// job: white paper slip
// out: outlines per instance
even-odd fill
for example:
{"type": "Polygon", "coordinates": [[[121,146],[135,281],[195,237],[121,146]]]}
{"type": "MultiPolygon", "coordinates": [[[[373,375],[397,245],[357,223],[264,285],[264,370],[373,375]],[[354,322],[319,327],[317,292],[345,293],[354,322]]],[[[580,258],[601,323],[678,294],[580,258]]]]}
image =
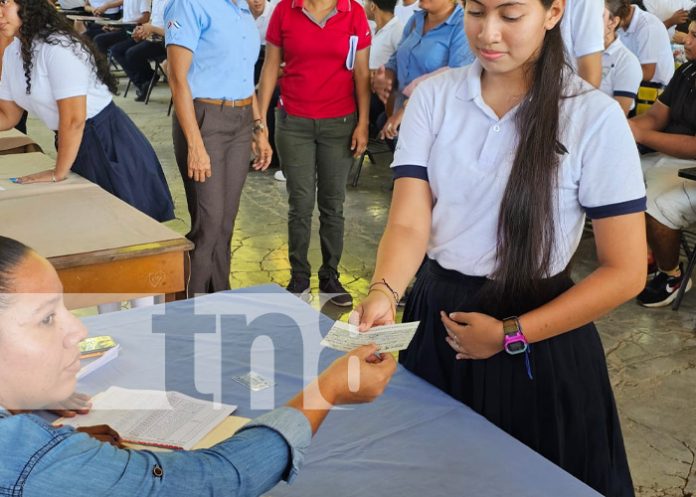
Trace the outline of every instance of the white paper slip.
{"type": "Polygon", "coordinates": [[[323,346],[346,352],[352,350],[357,347],[371,343],[377,344],[379,348],[378,352],[395,352],[406,349],[413,337],[420,322],[412,322],[399,324],[378,326],[371,328],[368,332],[359,333],[356,325],[336,321],[326,336],[321,342],[323,346]]]}
{"type": "Polygon", "coordinates": [[[239,376],[235,376],[231,379],[247,387],[252,391],[260,391],[268,388],[274,385],[275,383],[259,374],[254,372],[251,372],[244,375],[239,376]]]}
{"type": "Polygon", "coordinates": [[[81,362],[82,367],[81,368],[77,375],[77,379],[80,380],[90,374],[99,369],[119,356],[120,346],[118,343],[116,346],[107,351],[102,355],[96,358],[82,359],[81,362]]]}

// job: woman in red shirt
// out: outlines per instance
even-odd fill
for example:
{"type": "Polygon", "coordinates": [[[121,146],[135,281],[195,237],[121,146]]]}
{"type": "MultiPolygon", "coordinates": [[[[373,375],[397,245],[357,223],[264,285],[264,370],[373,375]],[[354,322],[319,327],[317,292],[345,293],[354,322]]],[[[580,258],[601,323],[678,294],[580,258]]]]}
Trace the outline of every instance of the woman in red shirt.
{"type": "Polygon", "coordinates": [[[354,158],[363,153],[367,146],[370,91],[368,61],[371,35],[364,9],[354,0],[281,0],[271,18],[266,37],[266,53],[259,86],[258,95],[261,116],[265,116],[278,76],[281,63],[285,63],[280,81],[281,96],[276,115],[276,147],[287,182],[289,209],[288,217],[289,255],[292,275],[287,290],[301,295],[309,292],[311,268],[307,257],[310,239],[312,217],[316,196],[319,212],[322,264],[319,270],[319,292],[333,295],[330,302],[342,306],[352,306],[352,299],[339,282],[338,264],[342,253],[344,226],[343,207],[347,177],[354,158]]]}

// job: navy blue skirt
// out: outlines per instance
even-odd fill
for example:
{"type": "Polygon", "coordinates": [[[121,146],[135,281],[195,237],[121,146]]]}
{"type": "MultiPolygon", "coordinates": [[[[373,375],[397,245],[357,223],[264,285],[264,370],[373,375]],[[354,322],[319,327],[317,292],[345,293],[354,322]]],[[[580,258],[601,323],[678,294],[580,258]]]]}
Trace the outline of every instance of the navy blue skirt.
{"type": "Polygon", "coordinates": [[[401,353],[400,362],[408,369],[467,405],[528,446],[607,497],[633,497],[634,493],[614,398],[609,379],[603,348],[595,326],[591,323],[577,329],[534,344],[530,355],[533,380],[527,375],[524,354],[515,356],[502,352],[486,360],[455,360],[455,353],[445,341],[446,333],[438,311],[482,312],[500,319],[523,314],[548,302],[572,286],[573,282],[566,273],[550,278],[544,286],[544,295],[503,303],[482,296],[486,278],[466,276],[446,269],[429,259],[420,272],[404,313],[403,321],[422,321],[409,348],[401,353]]]}
{"type": "Polygon", "coordinates": [[[147,139],[128,116],[112,102],[99,113],[86,121],[83,137],[72,171],[97,184],[110,193],[144,213],[159,221],[174,219],[173,201],[160,163],[153,148],[147,139]]]}

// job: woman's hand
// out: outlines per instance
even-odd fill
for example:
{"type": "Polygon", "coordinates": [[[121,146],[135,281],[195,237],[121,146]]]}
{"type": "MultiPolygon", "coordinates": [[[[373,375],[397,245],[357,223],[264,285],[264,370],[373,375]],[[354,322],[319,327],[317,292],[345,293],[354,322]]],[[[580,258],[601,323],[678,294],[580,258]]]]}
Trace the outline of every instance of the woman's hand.
{"type": "Polygon", "coordinates": [[[18,178],[17,178],[16,182],[20,184],[28,184],[46,182],[56,182],[63,181],[67,177],[59,177],[55,173],[54,169],[47,170],[35,173],[18,178]]]}
{"type": "Polygon", "coordinates": [[[125,447],[120,436],[117,432],[107,425],[98,425],[96,426],[80,427],[75,429],[77,432],[84,433],[101,442],[107,443],[117,448],[122,449],[125,447]]]}
{"type": "Polygon", "coordinates": [[[378,354],[376,344],[371,344],[357,348],[334,361],[319,377],[319,384],[322,395],[334,405],[351,404],[370,402],[382,394],[396,369],[396,361],[390,353],[378,354]]]}
{"type": "Polygon", "coordinates": [[[210,158],[203,144],[202,144],[188,148],[188,178],[198,182],[203,182],[212,175],[210,158]]]}
{"type": "Polygon", "coordinates": [[[386,104],[392,91],[395,79],[395,75],[393,71],[385,69],[382,65],[378,70],[373,73],[372,82],[372,91],[377,94],[378,98],[384,103],[386,104]]]}
{"type": "Polygon", "coordinates": [[[502,321],[481,313],[474,313],[456,312],[448,314],[441,310],[441,319],[448,336],[444,338],[456,353],[456,359],[486,359],[503,350],[503,325],[502,321]]]}
{"type": "Polygon", "coordinates": [[[366,331],[374,326],[383,325],[394,324],[396,319],[395,312],[395,302],[389,299],[388,295],[377,291],[372,291],[368,296],[359,303],[349,317],[349,323],[357,325],[360,332],[366,331]]]}
{"type": "Polygon", "coordinates": [[[369,138],[369,123],[361,123],[359,122],[354,131],[352,135],[351,145],[351,149],[354,153],[354,158],[358,158],[366,151],[369,138]]]}
{"type": "Polygon", "coordinates": [[[379,135],[379,138],[383,140],[387,139],[394,140],[398,135],[398,130],[403,119],[404,112],[403,107],[393,114],[386,122],[384,126],[379,135]]]}
{"type": "Polygon", "coordinates": [[[269,166],[272,159],[273,151],[268,139],[268,134],[267,130],[261,130],[253,134],[252,149],[255,159],[252,167],[258,171],[265,171],[269,166]]]}

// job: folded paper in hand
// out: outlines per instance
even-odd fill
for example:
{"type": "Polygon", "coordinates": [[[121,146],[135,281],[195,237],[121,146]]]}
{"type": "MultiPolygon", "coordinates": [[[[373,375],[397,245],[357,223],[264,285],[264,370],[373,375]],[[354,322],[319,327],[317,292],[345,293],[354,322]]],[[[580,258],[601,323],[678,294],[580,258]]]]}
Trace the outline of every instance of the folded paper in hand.
{"type": "Polygon", "coordinates": [[[343,322],[337,321],[322,341],[320,345],[342,351],[350,351],[357,347],[371,343],[378,344],[378,352],[396,352],[407,348],[414,335],[420,322],[412,322],[392,325],[376,326],[365,332],[359,334],[357,326],[343,322]]]}

